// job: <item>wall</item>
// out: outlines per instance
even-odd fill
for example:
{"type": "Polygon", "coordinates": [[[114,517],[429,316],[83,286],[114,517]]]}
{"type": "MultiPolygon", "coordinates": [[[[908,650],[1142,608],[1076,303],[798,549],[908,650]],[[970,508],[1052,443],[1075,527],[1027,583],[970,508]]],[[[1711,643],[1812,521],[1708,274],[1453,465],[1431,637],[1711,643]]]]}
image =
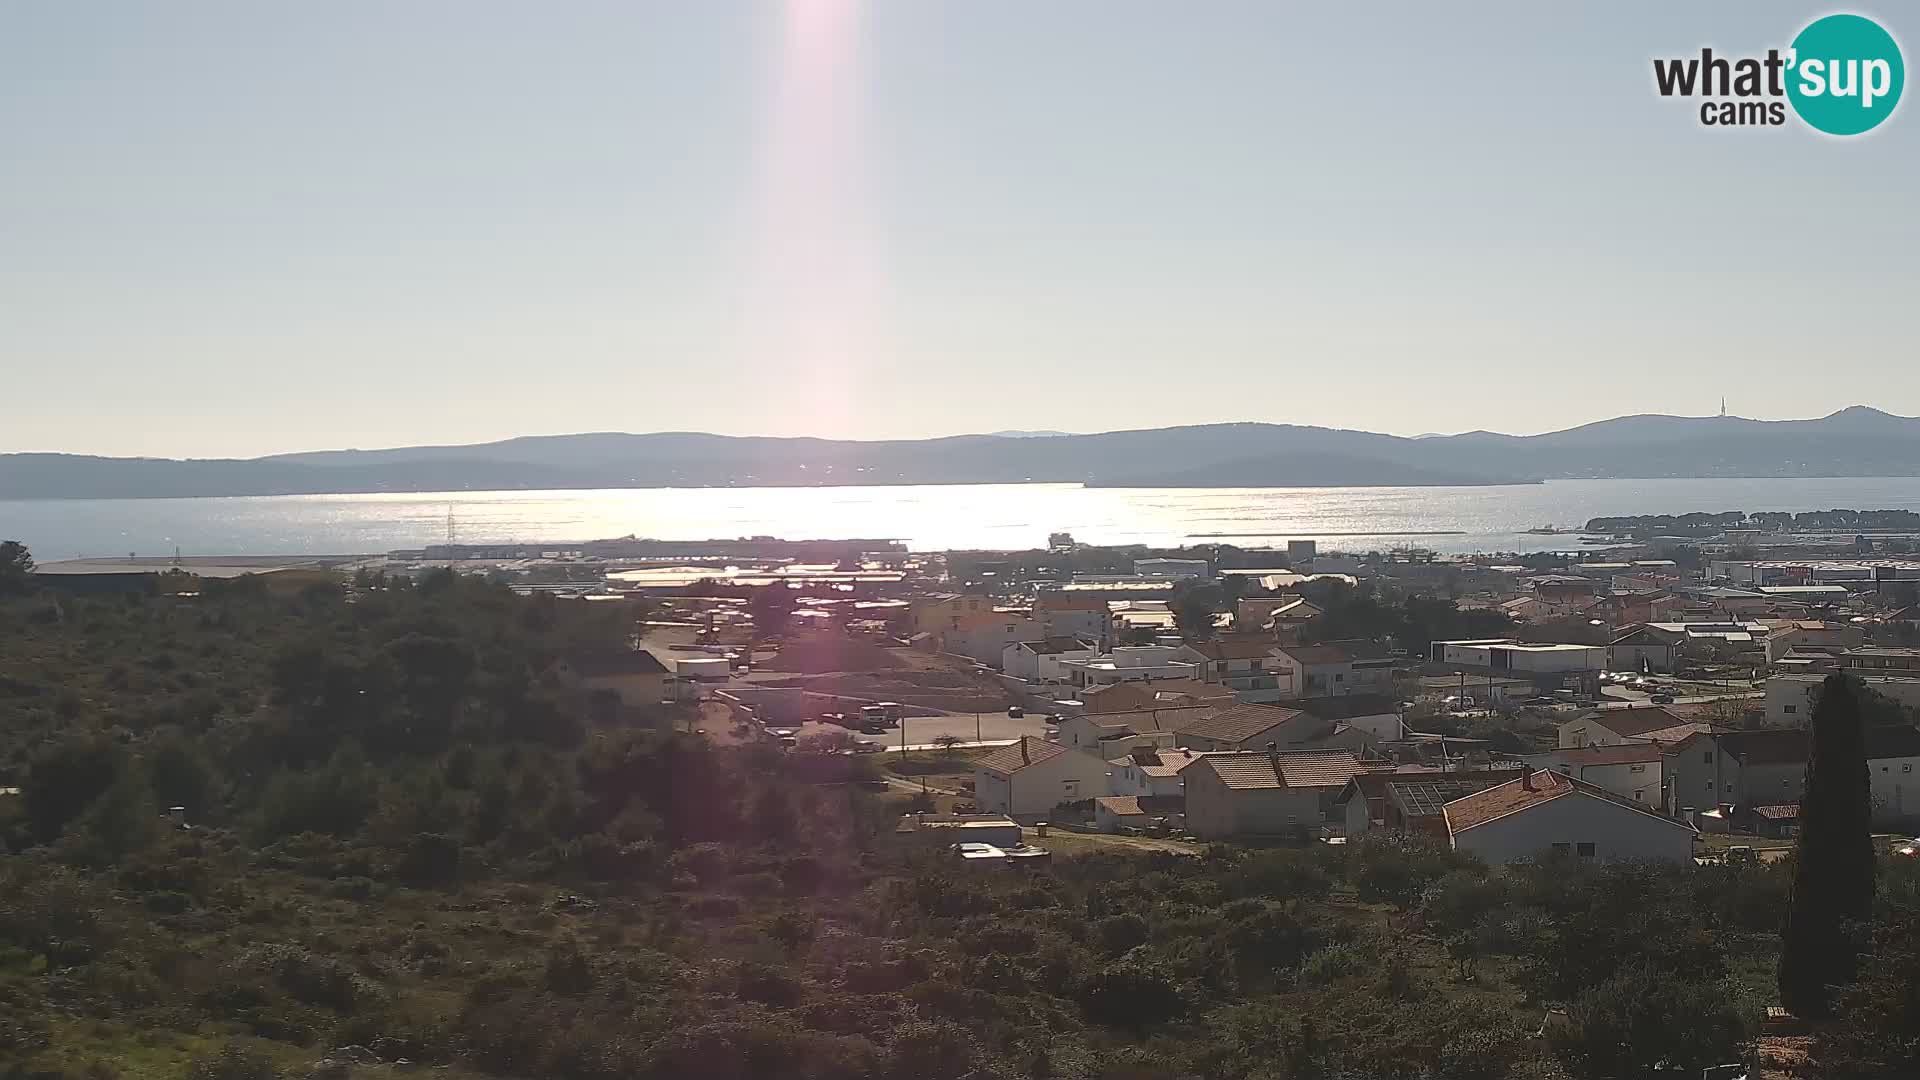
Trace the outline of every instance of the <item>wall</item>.
{"type": "Polygon", "coordinates": [[[1608,664],[1611,671],[1640,671],[1644,669],[1661,673],[1672,673],[1676,647],[1672,645],[1663,644],[1611,645],[1608,650],[1608,664]]]}
{"type": "Polygon", "coordinates": [[[1237,836],[1284,835],[1301,826],[1316,828],[1323,819],[1319,800],[1313,789],[1228,789],[1208,766],[1198,765],[1186,770],[1187,826],[1194,834],[1209,839],[1237,836]]]}
{"type": "Polygon", "coordinates": [[[1874,824],[1879,828],[1910,826],[1920,815],[1920,768],[1920,757],[1872,759],[1868,764],[1872,789],[1874,824]]]}
{"type": "Polygon", "coordinates": [[[1042,610],[1035,611],[1035,617],[1042,627],[1043,636],[1070,636],[1101,643],[1106,642],[1111,638],[1110,617],[1105,610],[1042,610]]]}
{"type": "Polygon", "coordinates": [[[1470,852],[1493,864],[1539,857],[1551,850],[1553,843],[1594,843],[1594,858],[1601,860],[1643,858],[1685,862],[1692,858],[1692,832],[1683,827],[1593,796],[1574,793],[1517,812],[1454,835],[1455,849],[1470,852]]]}
{"type": "Polygon", "coordinates": [[[1081,800],[1107,795],[1107,762],[1089,754],[1073,751],[1018,770],[1002,782],[985,769],[975,770],[976,804],[984,810],[1020,816],[1047,815],[1060,802],[1081,800]]]}
{"type": "Polygon", "coordinates": [[[1580,770],[1580,778],[1603,789],[1651,808],[1657,808],[1661,805],[1662,787],[1661,781],[1662,769],[1661,762],[1657,761],[1588,766],[1580,770]]]}

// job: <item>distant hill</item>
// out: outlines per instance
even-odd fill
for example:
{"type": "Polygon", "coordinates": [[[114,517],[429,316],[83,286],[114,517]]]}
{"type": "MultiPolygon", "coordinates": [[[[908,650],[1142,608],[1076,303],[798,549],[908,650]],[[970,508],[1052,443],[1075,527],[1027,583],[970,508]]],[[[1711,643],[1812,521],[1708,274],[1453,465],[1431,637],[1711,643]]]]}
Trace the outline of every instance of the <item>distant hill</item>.
{"type": "Polygon", "coordinates": [[[1341,486],[1502,484],[1558,478],[1920,475],[1920,421],[1856,405],[1816,420],[1760,421],[1729,417],[1627,416],[1530,437],[1484,432],[1415,438],[1297,425],[1230,423],[1086,434],[1019,432],[913,440],[869,441],[725,436],[694,432],[606,433],[523,437],[486,444],[308,452],[242,460],[127,459],[60,454],[0,454],[0,499],[149,497],[551,488],[1069,482],[1106,486],[1341,486]]]}

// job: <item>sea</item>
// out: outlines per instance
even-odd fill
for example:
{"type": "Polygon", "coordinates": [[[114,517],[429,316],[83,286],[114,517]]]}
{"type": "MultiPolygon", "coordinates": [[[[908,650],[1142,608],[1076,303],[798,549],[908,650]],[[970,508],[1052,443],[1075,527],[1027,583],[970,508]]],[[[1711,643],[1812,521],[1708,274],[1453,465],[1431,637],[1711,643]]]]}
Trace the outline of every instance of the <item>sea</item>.
{"type": "Polygon", "coordinates": [[[40,561],[102,556],[372,554],[436,543],[561,542],[620,537],[695,539],[770,536],[788,539],[891,538],[918,550],[1036,548],[1063,530],[1082,543],[1169,546],[1217,542],[1253,547],[1313,538],[1322,550],[1359,552],[1418,547],[1444,554],[1573,550],[1578,536],[1528,533],[1536,527],[1574,528],[1597,516],[1659,513],[1920,508],[1920,477],[1563,480],[1516,486],[1437,487],[1130,489],[1054,484],[483,491],[154,499],[0,501],[0,539],[23,540],[40,561]]]}

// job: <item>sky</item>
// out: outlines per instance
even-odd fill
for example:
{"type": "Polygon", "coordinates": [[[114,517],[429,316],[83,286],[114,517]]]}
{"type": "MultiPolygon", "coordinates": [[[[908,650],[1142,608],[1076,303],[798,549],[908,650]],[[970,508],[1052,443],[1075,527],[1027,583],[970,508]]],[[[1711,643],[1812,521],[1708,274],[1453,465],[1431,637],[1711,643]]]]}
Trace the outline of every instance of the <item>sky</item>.
{"type": "MultiPolygon", "coordinates": [[[[294,6],[245,0],[0,1],[0,378],[0,450],[199,457],[488,440],[525,434],[615,430],[890,438],[1011,429],[1104,430],[1252,419],[1412,434],[1482,428],[1528,434],[1637,411],[1802,418],[1858,403],[1918,415],[1920,102],[1864,138],[1834,139],[1798,127],[1715,129],[1653,90],[1652,57],[1764,52],[1831,8],[1812,4],[1285,4],[1262,0],[563,0],[343,0],[294,6]]],[[[1877,14],[1915,57],[1920,11],[1885,4],[1877,14]]]]}

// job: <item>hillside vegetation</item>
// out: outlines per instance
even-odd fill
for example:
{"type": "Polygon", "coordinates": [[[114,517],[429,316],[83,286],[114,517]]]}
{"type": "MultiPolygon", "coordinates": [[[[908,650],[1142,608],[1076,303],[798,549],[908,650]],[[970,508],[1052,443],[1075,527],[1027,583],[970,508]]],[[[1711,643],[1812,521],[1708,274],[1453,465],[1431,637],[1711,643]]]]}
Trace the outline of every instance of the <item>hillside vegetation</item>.
{"type": "MultiPolygon", "coordinates": [[[[0,597],[0,787],[0,839],[0,1076],[337,1080],[429,1070],[474,1077],[912,1078],[1639,1077],[1655,1062],[1695,1067],[1734,1058],[1769,1001],[1786,876],[1780,868],[1542,865],[1493,870],[1411,838],[1386,838],[1335,848],[1081,855],[1029,873],[974,873],[895,838],[891,824],[908,802],[854,785],[806,783],[824,769],[766,746],[719,749],[676,730],[677,717],[608,709],[549,675],[553,657],[622,643],[632,628],[594,605],[570,605],[443,575],[279,598],[240,581],[188,598],[0,597]],[[161,812],[185,806],[188,829],[161,812]]],[[[1883,955],[1826,1053],[1864,1075],[1912,1075],[1913,1046],[1875,1033],[1916,1031],[1909,926],[1915,878],[1903,866],[1883,873],[1883,955]]]]}

